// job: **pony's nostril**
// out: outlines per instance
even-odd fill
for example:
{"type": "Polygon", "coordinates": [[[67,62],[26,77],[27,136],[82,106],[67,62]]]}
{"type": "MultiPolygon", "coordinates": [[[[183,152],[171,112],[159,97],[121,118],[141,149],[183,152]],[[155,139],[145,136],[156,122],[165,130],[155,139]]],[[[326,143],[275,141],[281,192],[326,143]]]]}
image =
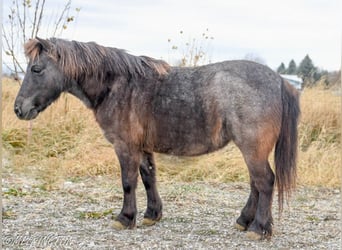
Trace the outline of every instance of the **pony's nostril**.
{"type": "Polygon", "coordinates": [[[17,104],[14,108],[14,111],[18,117],[21,117],[22,116],[22,112],[19,106],[17,104]]]}

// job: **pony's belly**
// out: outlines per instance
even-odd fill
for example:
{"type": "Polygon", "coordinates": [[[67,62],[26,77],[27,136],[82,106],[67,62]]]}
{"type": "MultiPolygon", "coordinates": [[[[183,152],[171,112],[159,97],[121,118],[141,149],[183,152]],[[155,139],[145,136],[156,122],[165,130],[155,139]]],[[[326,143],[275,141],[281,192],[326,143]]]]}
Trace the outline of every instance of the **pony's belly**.
{"type": "Polygon", "coordinates": [[[222,140],[220,144],[214,144],[211,142],[207,142],[210,140],[202,141],[198,140],[196,141],[191,143],[183,141],[183,142],[178,141],[177,143],[172,143],[171,141],[167,142],[163,142],[156,145],[155,146],[153,151],[158,153],[162,153],[171,155],[180,156],[197,156],[213,152],[223,147],[228,144],[229,140],[223,141],[222,140]]]}

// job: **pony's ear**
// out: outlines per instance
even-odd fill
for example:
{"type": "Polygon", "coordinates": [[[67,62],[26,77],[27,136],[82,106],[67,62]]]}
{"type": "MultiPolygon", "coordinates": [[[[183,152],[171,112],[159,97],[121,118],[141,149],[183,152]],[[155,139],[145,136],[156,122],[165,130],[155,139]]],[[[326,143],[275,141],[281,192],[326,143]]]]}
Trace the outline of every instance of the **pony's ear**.
{"type": "Polygon", "coordinates": [[[33,59],[34,59],[44,50],[49,51],[49,50],[51,47],[52,46],[48,40],[46,40],[36,37],[37,38],[29,39],[24,45],[25,54],[28,58],[33,59]]]}
{"type": "Polygon", "coordinates": [[[42,38],[37,37],[35,38],[38,42],[39,47],[40,45],[40,51],[45,50],[45,51],[49,51],[51,49],[52,45],[50,41],[46,39],[42,39],[42,38]]]}

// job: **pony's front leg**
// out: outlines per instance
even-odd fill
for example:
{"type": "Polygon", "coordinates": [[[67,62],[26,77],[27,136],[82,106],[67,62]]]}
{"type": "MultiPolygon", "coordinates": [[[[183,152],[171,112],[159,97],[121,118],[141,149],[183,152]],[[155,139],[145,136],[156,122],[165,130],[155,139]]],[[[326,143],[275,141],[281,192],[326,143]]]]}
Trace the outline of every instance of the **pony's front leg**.
{"type": "Polygon", "coordinates": [[[114,228],[119,230],[126,229],[131,229],[136,227],[136,217],[137,213],[136,198],[136,191],[139,166],[142,159],[142,153],[138,150],[132,146],[128,147],[128,145],[124,143],[116,143],[115,148],[120,164],[121,169],[122,185],[124,194],[123,205],[122,209],[119,215],[117,216],[113,225],[114,228]]]}
{"type": "Polygon", "coordinates": [[[140,172],[147,196],[147,207],[142,224],[148,226],[154,225],[157,222],[162,218],[162,202],[159,195],[157,190],[156,179],[156,166],[154,160],[153,153],[144,152],[142,162],[140,166],[140,172]]]}

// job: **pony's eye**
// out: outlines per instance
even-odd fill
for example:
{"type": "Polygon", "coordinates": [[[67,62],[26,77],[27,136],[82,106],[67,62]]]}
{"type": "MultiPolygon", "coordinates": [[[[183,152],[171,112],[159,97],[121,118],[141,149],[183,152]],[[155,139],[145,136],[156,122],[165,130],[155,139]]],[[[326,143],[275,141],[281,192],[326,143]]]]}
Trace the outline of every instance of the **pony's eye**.
{"type": "Polygon", "coordinates": [[[42,71],[42,67],[41,67],[37,65],[33,65],[31,68],[31,72],[36,73],[40,73],[42,71]]]}

